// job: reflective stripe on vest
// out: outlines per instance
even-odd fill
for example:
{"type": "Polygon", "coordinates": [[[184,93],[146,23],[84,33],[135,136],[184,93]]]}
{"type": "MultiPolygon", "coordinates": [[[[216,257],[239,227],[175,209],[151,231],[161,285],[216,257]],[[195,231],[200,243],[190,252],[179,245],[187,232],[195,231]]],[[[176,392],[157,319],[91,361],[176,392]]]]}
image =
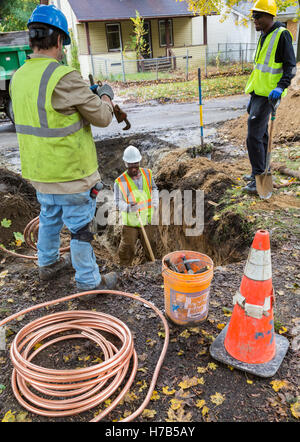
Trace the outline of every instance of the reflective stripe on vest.
{"type": "Polygon", "coordinates": [[[69,126],[62,128],[49,128],[48,124],[47,113],[45,105],[46,101],[46,94],[48,83],[52,74],[61,65],[56,62],[51,62],[45,70],[42,76],[39,89],[37,106],[38,104],[38,112],[40,124],[40,127],[32,127],[34,126],[16,124],[15,127],[17,133],[28,135],[32,135],[40,137],[62,137],[70,135],[76,132],[84,126],[83,119],[69,126]]]}
{"type": "MultiPolygon", "coordinates": [[[[269,65],[270,60],[276,37],[280,29],[281,28],[277,28],[272,34],[271,40],[270,40],[265,58],[263,64],[255,64],[254,69],[258,69],[262,72],[267,72],[271,74],[279,74],[283,72],[282,68],[275,69],[277,68],[271,68],[269,65]]],[[[258,49],[261,49],[261,45],[259,43],[259,47],[258,49]]],[[[258,54],[257,59],[260,58],[258,54]]],[[[257,51],[259,54],[259,50],[257,51]]]]}

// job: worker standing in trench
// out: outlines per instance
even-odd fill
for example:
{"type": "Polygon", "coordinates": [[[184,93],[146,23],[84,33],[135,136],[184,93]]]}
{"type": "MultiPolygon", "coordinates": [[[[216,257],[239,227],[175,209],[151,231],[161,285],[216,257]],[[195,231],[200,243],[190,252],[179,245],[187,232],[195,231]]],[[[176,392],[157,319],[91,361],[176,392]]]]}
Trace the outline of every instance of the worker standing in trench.
{"type": "Polygon", "coordinates": [[[262,32],[256,50],[254,68],[250,76],[246,85],[245,92],[252,94],[247,108],[248,116],[248,125],[247,146],[249,158],[252,168],[251,174],[243,176],[248,183],[242,190],[252,194],[257,194],[255,176],[264,173],[266,162],[266,155],[268,144],[268,127],[269,117],[272,110],[272,106],[269,99],[275,102],[286,95],[287,89],[296,73],[296,61],[292,43],[292,36],[282,23],[273,21],[277,11],[275,0],[257,0],[252,9],[251,9],[256,31],[262,32]]]}
{"type": "Polygon", "coordinates": [[[91,190],[100,179],[95,145],[92,134],[90,124],[101,127],[106,127],[111,123],[113,115],[112,99],[114,95],[110,86],[106,84],[97,89],[97,94],[93,93],[76,70],[58,63],[63,59],[63,46],[70,44],[67,20],[63,13],[53,5],[39,5],[33,12],[28,22],[30,45],[33,51],[23,66],[16,71],[11,82],[11,95],[16,129],[20,152],[22,174],[24,178],[29,179],[36,190],[37,198],[40,204],[39,228],[37,246],[39,274],[41,280],[52,280],[60,270],[72,265],[75,270],[75,281],[78,289],[82,291],[105,288],[114,289],[118,278],[114,272],[101,277],[91,243],[93,236],[89,228],[96,209],[96,199],[91,197],[91,190]],[[70,255],[62,258],[59,253],[60,233],[64,223],[71,232],[70,255]]]}
{"type": "Polygon", "coordinates": [[[137,240],[140,239],[147,258],[150,262],[151,258],[140,224],[141,221],[147,236],[150,242],[153,234],[153,226],[150,225],[153,218],[154,210],[158,208],[159,200],[158,190],[153,178],[151,169],[140,168],[140,162],[142,158],[139,150],[134,146],[130,145],[124,151],[123,158],[127,170],[115,180],[114,189],[114,197],[115,205],[121,213],[123,225],[118,253],[120,264],[125,265],[130,265],[135,255],[135,248],[137,240]],[[136,216],[139,211],[140,217],[136,216]]]}

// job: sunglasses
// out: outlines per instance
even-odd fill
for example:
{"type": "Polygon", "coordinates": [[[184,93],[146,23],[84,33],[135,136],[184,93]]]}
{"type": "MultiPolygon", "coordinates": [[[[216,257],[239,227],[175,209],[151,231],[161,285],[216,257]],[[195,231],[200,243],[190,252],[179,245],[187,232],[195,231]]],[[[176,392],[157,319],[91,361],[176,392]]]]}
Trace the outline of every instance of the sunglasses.
{"type": "Polygon", "coordinates": [[[252,15],[252,19],[254,20],[258,20],[263,17],[264,13],[262,12],[253,12],[252,15]]]}

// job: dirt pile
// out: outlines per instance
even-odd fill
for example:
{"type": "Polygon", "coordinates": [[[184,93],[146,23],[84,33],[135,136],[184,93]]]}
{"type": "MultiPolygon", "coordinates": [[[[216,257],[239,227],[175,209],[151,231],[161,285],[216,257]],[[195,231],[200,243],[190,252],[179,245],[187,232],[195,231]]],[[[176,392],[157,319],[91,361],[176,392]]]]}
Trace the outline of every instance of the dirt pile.
{"type": "Polygon", "coordinates": [[[18,232],[22,233],[28,222],[38,215],[39,207],[35,195],[35,190],[27,181],[17,174],[6,169],[0,169],[0,243],[7,247],[14,239],[14,232],[18,232]]]}
{"type": "MultiPolygon", "coordinates": [[[[274,142],[295,141],[300,140],[300,111],[299,113],[300,105],[300,62],[297,65],[297,73],[288,89],[287,96],[282,99],[277,111],[274,130],[274,142]]],[[[228,138],[236,141],[240,144],[245,144],[247,133],[247,125],[248,113],[234,120],[226,122],[222,127],[221,132],[228,138]]]]}

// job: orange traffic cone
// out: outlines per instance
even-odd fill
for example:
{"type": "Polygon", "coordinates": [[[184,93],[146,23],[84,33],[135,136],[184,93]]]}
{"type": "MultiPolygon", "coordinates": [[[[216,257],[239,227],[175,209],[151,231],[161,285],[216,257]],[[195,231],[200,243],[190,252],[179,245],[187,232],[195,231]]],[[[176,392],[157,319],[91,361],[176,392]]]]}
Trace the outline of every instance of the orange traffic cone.
{"type": "Polygon", "coordinates": [[[230,322],[222,331],[210,347],[210,353],[213,358],[242,370],[264,377],[273,376],[279,367],[287,351],[289,343],[285,337],[275,334],[274,330],[273,307],[274,302],[269,234],[267,230],[258,230],[255,235],[245,267],[240,289],[233,298],[234,308],[230,322]]]}

